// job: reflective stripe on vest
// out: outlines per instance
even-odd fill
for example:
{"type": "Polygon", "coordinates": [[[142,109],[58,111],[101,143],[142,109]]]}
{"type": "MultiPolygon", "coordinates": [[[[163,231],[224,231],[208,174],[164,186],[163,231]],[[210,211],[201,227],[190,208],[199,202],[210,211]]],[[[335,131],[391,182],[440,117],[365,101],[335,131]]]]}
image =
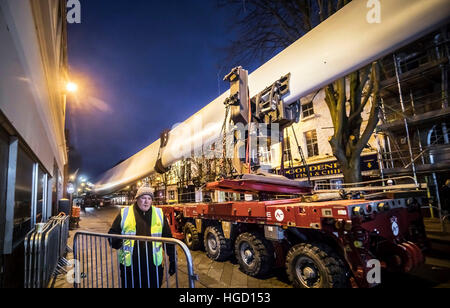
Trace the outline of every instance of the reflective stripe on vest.
{"type": "MultiPolygon", "coordinates": [[[[129,207],[121,209],[121,215],[122,219],[121,221],[122,235],[129,235],[133,236],[136,235],[136,221],[134,213],[134,205],[133,207],[129,207]]],[[[163,213],[161,209],[152,206],[151,237],[162,237],[163,223],[163,213]]],[[[119,251],[119,262],[126,266],[131,266],[132,256],[134,244],[135,240],[125,240],[122,247],[119,251]]],[[[153,259],[153,263],[157,266],[161,265],[163,257],[162,250],[162,242],[152,242],[153,259]]]]}

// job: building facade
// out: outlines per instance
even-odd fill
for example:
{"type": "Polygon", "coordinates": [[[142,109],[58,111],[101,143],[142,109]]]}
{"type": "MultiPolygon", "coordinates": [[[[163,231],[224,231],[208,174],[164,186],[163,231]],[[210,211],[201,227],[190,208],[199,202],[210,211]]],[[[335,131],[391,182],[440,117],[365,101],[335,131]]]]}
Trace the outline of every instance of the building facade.
{"type": "MultiPolygon", "coordinates": [[[[381,104],[380,121],[362,155],[361,170],[365,180],[385,178],[400,178],[397,184],[406,183],[426,183],[428,187],[427,192],[436,211],[433,215],[444,214],[450,210],[450,201],[443,194],[450,178],[450,112],[448,102],[449,76],[449,30],[448,25],[379,60],[382,65],[380,86],[381,104]]],[[[334,131],[328,108],[324,100],[324,91],[319,91],[301,99],[302,108],[300,122],[294,125],[286,131],[284,159],[286,177],[307,180],[307,171],[301,160],[301,149],[309,168],[311,179],[316,189],[339,188],[343,177],[328,141],[334,131]]],[[[367,107],[362,114],[363,120],[367,121],[369,111],[367,107]]],[[[279,163],[276,163],[276,171],[280,173],[279,163]]],[[[275,157],[278,161],[281,154],[275,153],[275,157]]]]}
{"type": "Polygon", "coordinates": [[[450,178],[450,110],[448,101],[449,79],[449,25],[399,50],[393,54],[383,59],[383,80],[381,84],[382,108],[381,120],[376,133],[386,146],[382,147],[380,176],[410,176],[416,181],[428,184],[428,194],[435,208],[435,215],[440,215],[450,210],[449,197],[444,195],[446,190],[446,183],[450,178]]]}
{"type": "MultiPolygon", "coordinates": [[[[328,140],[334,134],[334,130],[330,113],[325,100],[325,92],[321,90],[300,99],[301,107],[300,121],[294,124],[289,128],[285,129],[284,136],[284,151],[283,155],[284,175],[290,178],[304,181],[308,181],[308,172],[311,180],[316,189],[336,189],[340,187],[343,182],[343,176],[328,140]],[[303,159],[305,160],[307,166],[304,166],[303,159]]],[[[376,137],[372,136],[369,141],[367,147],[363,150],[362,155],[361,167],[363,178],[369,179],[371,170],[378,169],[376,137]]],[[[281,153],[278,147],[277,151],[272,151],[272,157],[276,157],[271,163],[277,173],[281,174],[281,168],[280,163],[281,153]]],[[[364,130],[370,113],[370,106],[366,106],[362,114],[363,121],[361,130],[364,130]]]]}
{"type": "Polygon", "coordinates": [[[42,1],[38,0],[0,0],[0,287],[23,287],[23,240],[27,233],[39,222],[44,222],[57,212],[57,201],[62,198],[67,156],[64,128],[65,124],[65,95],[62,90],[67,78],[67,43],[65,13],[65,1],[59,0],[42,1]]]}

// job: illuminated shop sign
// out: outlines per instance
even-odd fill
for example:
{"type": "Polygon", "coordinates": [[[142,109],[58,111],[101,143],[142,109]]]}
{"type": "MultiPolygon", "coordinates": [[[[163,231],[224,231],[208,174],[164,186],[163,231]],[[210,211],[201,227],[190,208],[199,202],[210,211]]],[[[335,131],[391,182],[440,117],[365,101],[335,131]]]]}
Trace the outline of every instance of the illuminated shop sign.
{"type": "MultiPolygon", "coordinates": [[[[337,175],[342,174],[337,161],[328,162],[309,165],[309,169],[311,177],[315,177],[337,175]]],[[[361,171],[364,172],[365,171],[378,170],[379,168],[376,155],[370,155],[361,157],[361,171]]],[[[307,178],[307,170],[305,166],[297,166],[299,167],[285,168],[285,176],[292,179],[307,178]]],[[[277,173],[281,174],[280,169],[277,169],[277,173]]]]}

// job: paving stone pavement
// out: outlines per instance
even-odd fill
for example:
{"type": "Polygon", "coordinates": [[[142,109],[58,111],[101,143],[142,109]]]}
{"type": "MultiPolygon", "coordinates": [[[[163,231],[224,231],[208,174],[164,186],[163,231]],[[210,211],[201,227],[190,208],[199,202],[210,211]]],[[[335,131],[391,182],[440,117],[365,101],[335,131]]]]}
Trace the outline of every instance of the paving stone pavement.
{"type": "MultiPolygon", "coordinates": [[[[194,272],[198,275],[199,279],[196,283],[196,288],[291,288],[290,284],[288,284],[287,279],[282,271],[274,271],[273,275],[264,279],[259,279],[247,276],[239,270],[239,266],[235,260],[231,260],[223,262],[216,262],[209,259],[204,251],[191,251],[194,267],[194,272]]],[[[70,231],[70,235],[68,243],[69,247],[73,247],[73,240],[76,232],[85,231],[100,233],[107,233],[114,219],[121,208],[112,206],[98,209],[88,208],[82,213],[78,229],[70,231]]],[[[179,264],[178,265],[178,287],[188,287],[186,259],[181,249],[178,249],[179,264]]],[[[72,288],[73,286],[67,282],[65,275],[59,275],[53,284],[53,288],[72,288]]],[[[168,283],[169,287],[176,287],[175,283],[176,279],[171,277],[168,283]]],[[[74,257],[70,252],[66,258],[69,260],[74,257]]],[[[167,287],[167,281],[163,281],[163,287],[167,287]]],[[[94,280],[94,286],[98,285],[94,280]]]]}

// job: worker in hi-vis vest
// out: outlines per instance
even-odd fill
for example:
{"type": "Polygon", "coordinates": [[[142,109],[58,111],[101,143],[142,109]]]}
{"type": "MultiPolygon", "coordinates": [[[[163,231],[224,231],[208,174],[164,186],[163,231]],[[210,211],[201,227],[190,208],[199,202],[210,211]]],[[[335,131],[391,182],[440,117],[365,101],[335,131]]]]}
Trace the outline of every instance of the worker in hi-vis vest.
{"type": "MultiPolygon", "coordinates": [[[[164,273],[163,265],[164,259],[163,244],[159,242],[146,242],[140,241],[138,247],[135,240],[111,240],[111,246],[115,249],[119,249],[118,257],[120,266],[122,288],[157,288],[161,287],[164,273]]],[[[169,238],[173,237],[167,220],[164,216],[162,210],[152,205],[154,197],[151,187],[145,186],[140,187],[135,197],[136,201],[132,206],[123,208],[117,216],[112,225],[109,234],[131,235],[169,238]]],[[[166,252],[169,258],[169,275],[173,275],[176,270],[175,265],[175,251],[174,246],[170,244],[166,244],[166,252]]]]}

